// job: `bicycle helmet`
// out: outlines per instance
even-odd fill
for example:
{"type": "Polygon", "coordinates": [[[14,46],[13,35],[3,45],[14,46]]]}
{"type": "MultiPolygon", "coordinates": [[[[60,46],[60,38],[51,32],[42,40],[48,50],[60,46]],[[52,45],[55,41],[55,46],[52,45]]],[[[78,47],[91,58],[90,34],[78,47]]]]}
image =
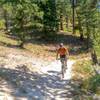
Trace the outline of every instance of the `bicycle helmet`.
{"type": "Polygon", "coordinates": [[[62,47],[63,47],[63,43],[60,43],[59,46],[62,47]]]}

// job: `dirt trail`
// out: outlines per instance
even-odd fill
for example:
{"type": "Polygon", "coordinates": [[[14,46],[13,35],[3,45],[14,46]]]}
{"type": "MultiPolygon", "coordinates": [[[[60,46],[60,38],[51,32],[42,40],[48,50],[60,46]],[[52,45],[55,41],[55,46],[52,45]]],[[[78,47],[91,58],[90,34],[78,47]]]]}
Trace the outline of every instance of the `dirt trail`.
{"type": "Polygon", "coordinates": [[[55,61],[51,63],[45,63],[42,61],[35,59],[31,57],[19,54],[9,54],[5,57],[0,57],[0,59],[4,63],[0,64],[0,75],[2,79],[1,78],[0,85],[0,100],[5,100],[3,99],[10,100],[72,100],[74,88],[72,87],[72,83],[70,83],[71,78],[72,74],[72,71],[71,71],[74,61],[68,60],[68,68],[66,72],[65,78],[62,81],[60,78],[61,63],[59,61],[55,61]],[[29,68],[26,68],[27,67],[29,68]]]}
{"type": "MultiPolygon", "coordinates": [[[[56,61],[55,59],[55,61],[48,65],[43,67],[41,67],[41,71],[44,73],[46,73],[50,75],[60,75],[61,71],[61,65],[60,61],[56,61]]],[[[69,60],[68,61],[67,65],[68,65],[65,75],[64,79],[66,80],[70,80],[72,76],[72,65],[73,65],[75,61],[69,60]]]]}

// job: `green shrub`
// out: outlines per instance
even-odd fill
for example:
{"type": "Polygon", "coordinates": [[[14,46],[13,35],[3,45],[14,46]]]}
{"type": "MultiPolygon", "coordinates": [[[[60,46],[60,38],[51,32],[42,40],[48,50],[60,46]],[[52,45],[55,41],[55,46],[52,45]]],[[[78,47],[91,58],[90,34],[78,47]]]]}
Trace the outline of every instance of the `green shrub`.
{"type": "Polygon", "coordinates": [[[92,77],[89,79],[89,89],[94,92],[98,92],[98,89],[100,89],[100,75],[96,75],[92,77]]]}
{"type": "Polygon", "coordinates": [[[85,80],[84,79],[83,86],[82,88],[89,92],[95,93],[99,93],[100,89],[100,75],[95,75],[93,76],[92,76],[89,78],[85,80]]]}
{"type": "Polygon", "coordinates": [[[91,73],[92,73],[93,69],[92,71],[91,62],[89,61],[81,61],[83,62],[80,61],[78,62],[77,63],[75,69],[76,72],[80,73],[85,76],[91,73]]]}
{"type": "Polygon", "coordinates": [[[0,29],[4,29],[5,27],[5,21],[4,20],[0,20],[0,29]]]}

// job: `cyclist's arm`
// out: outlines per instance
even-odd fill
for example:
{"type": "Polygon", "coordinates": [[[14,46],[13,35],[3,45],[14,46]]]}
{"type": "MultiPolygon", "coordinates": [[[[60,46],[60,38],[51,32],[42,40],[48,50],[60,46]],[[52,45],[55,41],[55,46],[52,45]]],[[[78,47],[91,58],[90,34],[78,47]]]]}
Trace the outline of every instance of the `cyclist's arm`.
{"type": "Polygon", "coordinates": [[[69,56],[69,52],[67,48],[66,51],[66,55],[69,56]]]}
{"type": "Polygon", "coordinates": [[[57,49],[56,58],[57,60],[58,58],[59,53],[57,49]]]}

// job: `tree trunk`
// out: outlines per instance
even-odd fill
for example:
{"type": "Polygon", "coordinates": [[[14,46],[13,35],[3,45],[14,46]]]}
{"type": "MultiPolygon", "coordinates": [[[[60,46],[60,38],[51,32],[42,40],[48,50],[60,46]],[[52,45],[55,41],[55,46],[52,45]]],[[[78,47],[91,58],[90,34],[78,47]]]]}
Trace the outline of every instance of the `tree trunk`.
{"type": "Polygon", "coordinates": [[[63,27],[63,17],[64,16],[60,15],[60,29],[63,30],[64,30],[63,27]]]}
{"type": "Polygon", "coordinates": [[[91,53],[91,55],[92,61],[94,65],[98,64],[98,62],[97,55],[95,50],[94,49],[91,53]]]}
{"type": "Polygon", "coordinates": [[[24,23],[24,18],[23,20],[24,16],[24,13],[20,13],[22,14],[20,20],[19,19],[20,25],[20,29],[21,33],[18,34],[20,34],[19,37],[21,41],[20,45],[18,45],[22,48],[23,48],[25,41],[25,36],[24,23]]]}
{"type": "Polygon", "coordinates": [[[77,12],[76,10],[78,21],[78,26],[80,34],[80,40],[83,41],[84,39],[83,31],[81,21],[80,17],[77,12]]]}
{"type": "Polygon", "coordinates": [[[88,24],[88,22],[86,26],[87,30],[87,49],[89,49],[90,37],[90,30],[88,24]]]}
{"type": "Polygon", "coordinates": [[[66,16],[66,26],[67,30],[69,26],[68,20],[68,16],[66,16]]]}
{"type": "Polygon", "coordinates": [[[4,8],[4,13],[5,25],[6,31],[8,31],[8,19],[7,16],[8,18],[7,12],[4,8]]]}
{"type": "Polygon", "coordinates": [[[73,16],[72,14],[73,24],[73,34],[75,34],[75,9],[74,0],[72,2],[72,12],[73,16]]]}
{"type": "Polygon", "coordinates": [[[87,33],[87,49],[89,49],[89,42],[90,40],[89,33],[87,33]]]}
{"type": "Polygon", "coordinates": [[[25,44],[21,41],[20,45],[18,46],[22,48],[23,48],[23,44],[25,44]]]}

